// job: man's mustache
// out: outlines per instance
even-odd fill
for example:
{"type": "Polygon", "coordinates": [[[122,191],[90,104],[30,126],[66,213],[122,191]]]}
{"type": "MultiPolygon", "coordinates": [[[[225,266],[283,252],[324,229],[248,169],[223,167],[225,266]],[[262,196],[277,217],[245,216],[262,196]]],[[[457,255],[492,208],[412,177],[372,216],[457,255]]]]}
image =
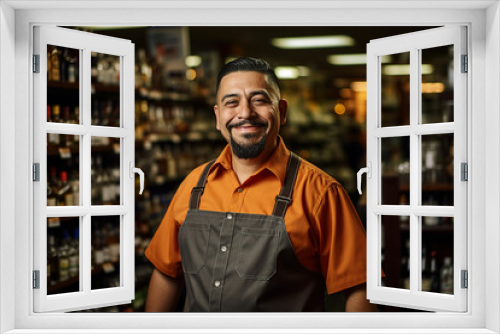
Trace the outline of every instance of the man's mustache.
{"type": "Polygon", "coordinates": [[[229,124],[228,123],[227,128],[229,132],[233,129],[231,128],[238,127],[247,125],[254,126],[267,126],[267,124],[269,123],[260,121],[252,120],[245,120],[233,124],[229,124]]]}

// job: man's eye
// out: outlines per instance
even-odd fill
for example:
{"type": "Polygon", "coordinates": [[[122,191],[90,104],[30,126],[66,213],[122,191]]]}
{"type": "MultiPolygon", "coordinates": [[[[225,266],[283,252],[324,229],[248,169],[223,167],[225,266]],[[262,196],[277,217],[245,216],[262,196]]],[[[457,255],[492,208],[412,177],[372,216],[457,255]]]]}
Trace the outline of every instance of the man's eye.
{"type": "Polygon", "coordinates": [[[235,100],[230,100],[226,102],[226,105],[229,106],[233,106],[237,104],[237,101],[235,100]]]}
{"type": "Polygon", "coordinates": [[[254,98],[253,103],[258,104],[264,104],[269,102],[265,99],[255,99],[254,98]]]}

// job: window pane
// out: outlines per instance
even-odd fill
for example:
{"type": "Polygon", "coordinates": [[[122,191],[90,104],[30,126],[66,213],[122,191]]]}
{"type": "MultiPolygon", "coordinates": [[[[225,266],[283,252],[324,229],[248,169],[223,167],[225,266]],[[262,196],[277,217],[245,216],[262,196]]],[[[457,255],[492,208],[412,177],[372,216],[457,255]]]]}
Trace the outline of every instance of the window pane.
{"type": "Polygon", "coordinates": [[[393,137],[389,138],[382,138],[381,141],[382,160],[381,164],[382,182],[382,199],[381,203],[384,205],[408,205],[409,194],[410,148],[410,141],[409,137],[393,137]]]}
{"type": "Polygon", "coordinates": [[[453,235],[454,229],[453,218],[449,217],[422,217],[422,251],[421,268],[422,272],[421,291],[435,292],[449,294],[453,294],[453,274],[454,242],[453,235]]]}
{"type": "Polygon", "coordinates": [[[91,220],[91,247],[92,251],[91,258],[92,267],[91,290],[100,289],[120,286],[120,239],[121,231],[120,226],[121,216],[94,216],[91,220]]]}
{"type": "MultiPolygon", "coordinates": [[[[398,54],[394,54],[390,56],[390,61],[386,62],[382,65],[381,84],[381,127],[409,125],[410,123],[410,51],[398,54]]],[[[384,59],[383,56],[378,59],[384,59]]]]}
{"type": "Polygon", "coordinates": [[[454,205],[453,181],[454,177],[454,134],[440,134],[438,135],[430,135],[422,136],[422,205],[429,205],[452,206],[454,205]]]}
{"type": "Polygon", "coordinates": [[[382,250],[381,248],[382,269],[385,273],[385,277],[382,282],[383,286],[410,290],[410,268],[409,259],[410,249],[409,216],[381,216],[381,238],[382,250]]]}
{"type": "Polygon", "coordinates": [[[120,138],[99,137],[93,136],[91,140],[91,205],[120,205],[120,138]]]}
{"type": "Polygon", "coordinates": [[[91,61],[91,79],[92,85],[91,94],[91,106],[92,110],[91,123],[93,125],[120,127],[120,57],[94,52],[92,52],[91,61]]]}
{"type": "Polygon", "coordinates": [[[454,64],[453,46],[442,46],[440,47],[421,50],[421,55],[422,63],[421,67],[422,79],[421,93],[422,109],[421,123],[424,124],[428,123],[453,122],[454,117],[453,113],[454,101],[453,76],[454,64]]]}
{"type": "Polygon", "coordinates": [[[79,76],[80,52],[78,49],[74,49],[57,46],[47,45],[47,121],[50,122],[80,124],[79,109],[79,76]]]}
{"type": "Polygon", "coordinates": [[[79,185],[80,171],[79,159],[80,149],[80,136],[74,135],[66,135],[49,133],[47,136],[47,206],[67,206],[80,205],[80,189],[79,185]]]}
{"type": "Polygon", "coordinates": [[[80,261],[79,257],[80,251],[79,229],[80,225],[80,217],[54,217],[47,219],[47,295],[80,291],[80,261]]]}

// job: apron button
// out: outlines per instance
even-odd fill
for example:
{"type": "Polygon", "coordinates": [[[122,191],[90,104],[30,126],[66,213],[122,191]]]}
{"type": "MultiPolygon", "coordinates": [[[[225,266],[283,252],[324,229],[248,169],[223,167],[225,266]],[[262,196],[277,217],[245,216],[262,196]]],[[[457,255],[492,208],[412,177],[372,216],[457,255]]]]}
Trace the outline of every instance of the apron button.
{"type": "Polygon", "coordinates": [[[221,283],[220,281],[215,281],[214,284],[215,287],[220,287],[221,283]]]}
{"type": "Polygon", "coordinates": [[[233,217],[232,213],[227,213],[227,217],[226,215],[227,219],[232,219],[233,217]]]}
{"type": "Polygon", "coordinates": [[[243,192],[243,188],[239,188],[237,189],[238,193],[239,193],[243,192]]]}
{"type": "Polygon", "coordinates": [[[226,252],[227,251],[227,247],[226,246],[222,246],[221,249],[222,252],[226,252]]]}

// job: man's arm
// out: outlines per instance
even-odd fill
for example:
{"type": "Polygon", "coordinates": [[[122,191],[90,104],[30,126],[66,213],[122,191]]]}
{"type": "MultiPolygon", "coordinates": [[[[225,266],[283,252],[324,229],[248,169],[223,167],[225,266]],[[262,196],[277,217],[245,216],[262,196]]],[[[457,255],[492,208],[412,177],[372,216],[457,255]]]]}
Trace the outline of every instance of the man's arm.
{"type": "Polygon", "coordinates": [[[175,311],[184,285],[184,281],[182,278],[174,279],[165,275],[155,268],[152,273],[145,306],[145,312],[168,312],[175,311]]]}
{"type": "Polygon", "coordinates": [[[344,292],[345,296],[345,312],[373,312],[377,311],[376,304],[372,304],[367,300],[366,295],[366,284],[362,284],[345,290],[344,292]]]}

